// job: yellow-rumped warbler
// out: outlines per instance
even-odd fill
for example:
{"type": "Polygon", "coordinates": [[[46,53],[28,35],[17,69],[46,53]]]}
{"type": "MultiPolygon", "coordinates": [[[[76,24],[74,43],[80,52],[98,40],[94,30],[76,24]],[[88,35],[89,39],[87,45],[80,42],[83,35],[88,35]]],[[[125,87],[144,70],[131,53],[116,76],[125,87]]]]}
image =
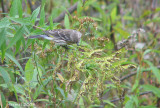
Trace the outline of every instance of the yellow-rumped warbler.
{"type": "Polygon", "coordinates": [[[31,38],[43,38],[45,39],[54,41],[56,45],[61,45],[63,46],[71,44],[75,44],[79,45],[79,44],[82,34],[78,31],[70,29],[53,29],[55,30],[42,31],[45,33],[42,35],[37,35],[28,37],[31,38]]]}

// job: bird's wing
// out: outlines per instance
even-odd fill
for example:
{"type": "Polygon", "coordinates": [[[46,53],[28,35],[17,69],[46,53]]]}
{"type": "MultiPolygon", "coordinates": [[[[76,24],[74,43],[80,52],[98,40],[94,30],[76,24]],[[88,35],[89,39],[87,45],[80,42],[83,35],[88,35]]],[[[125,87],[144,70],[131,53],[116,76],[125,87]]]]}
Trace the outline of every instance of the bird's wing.
{"type": "Polygon", "coordinates": [[[49,40],[53,40],[53,38],[48,36],[49,35],[36,35],[28,37],[31,39],[36,38],[43,38],[49,40]]]}
{"type": "Polygon", "coordinates": [[[70,41],[70,34],[68,33],[70,33],[67,29],[67,31],[64,29],[56,29],[54,30],[44,31],[46,35],[47,34],[49,36],[54,38],[55,39],[59,40],[70,41]]]}

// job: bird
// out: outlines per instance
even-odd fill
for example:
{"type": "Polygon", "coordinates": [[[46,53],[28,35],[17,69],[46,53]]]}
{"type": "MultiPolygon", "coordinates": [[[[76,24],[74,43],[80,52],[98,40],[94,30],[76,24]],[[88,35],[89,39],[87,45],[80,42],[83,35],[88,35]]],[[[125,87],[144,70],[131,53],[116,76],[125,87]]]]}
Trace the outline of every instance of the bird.
{"type": "Polygon", "coordinates": [[[37,38],[41,38],[49,40],[54,41],[56,45],[65,46],[73,44],[75,44],[79,45],[79,44],[82,34],[81,32],[71,29],[56,29],[52,30],[47,30],[49,31],[43,30],[44,34],[31,36],[28,38],[32,39],[37,38]]]}

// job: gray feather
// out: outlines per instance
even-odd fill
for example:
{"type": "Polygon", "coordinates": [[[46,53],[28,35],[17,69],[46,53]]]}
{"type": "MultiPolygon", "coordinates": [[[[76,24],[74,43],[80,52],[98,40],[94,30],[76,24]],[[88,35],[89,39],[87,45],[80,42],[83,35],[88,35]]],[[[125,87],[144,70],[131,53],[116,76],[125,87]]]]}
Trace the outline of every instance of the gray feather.
{"type": "Polygon", "coordinates": [[[46,35],[37,35],[33,36],[28,37],[32,39],[35,38],[43,38],[49,40],[53,40],[53,38],[46,35]]]}

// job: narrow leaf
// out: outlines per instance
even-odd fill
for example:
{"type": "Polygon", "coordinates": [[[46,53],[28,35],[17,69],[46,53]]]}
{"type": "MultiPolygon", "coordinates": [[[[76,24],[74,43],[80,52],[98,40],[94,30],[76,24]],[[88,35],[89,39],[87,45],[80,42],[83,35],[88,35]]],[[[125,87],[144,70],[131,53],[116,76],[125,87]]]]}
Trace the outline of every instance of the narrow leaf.
{"type": "Polygon", "coordinates": [[[6,101],[5,97],[3,93],[0,93],[0,99],[2,103],[0,104],[4,106],[0,106],[3,108],[3,107],[6,108],[6,101]]]}
{"type": "Polygon", "coordinates": [[[45,9],[44,11],[45,4],[45,0],[42,0],[41,10],[40,14],[40,18],[39,25],[42,26],[45,24],[45,9]]]}
{"type": "Polygon", "coordinates": [[[21,1],[23,0],[18,0],[17,3],[18,13],[20,18],[24,17],[23,16],[23,15],[22,2],[21,1]]]}
{"type": "Polygon", "coordinates": [[[34,24],[40,11],[40,7],[39,7],[33,11],[31,17],[31,22],[34,24]]]}
{"type": "Polygon", "coordinates": [[[4,28],[9,27],[10,23],[8,18],[6,17],[4,18],[0,21],[0,28],[4,28]]]}
{"type": "Polygon", "coordinates": [[[156,96],[160,98],[160,89],[154,86],[150,85],[143,85],[143,88],[147,91],[152,91],[156,96]]]}
{"type": "Polygon", "coordinates": [[[23,12],[21,0],[13,0],[12,3],[10,10],[9,16],[10,15],[12,17],[16,17],[14,16],[19,15],[19,18],[22,18],[23,14],[23,12]]]}
{"type": "Polygon", "coordinates": [[[15,43],[16,45],[16,43],[20,38],[21,40],[21,36],[22,37],[24,32],[24,28],[22,26],[16,33],[10,42],[7,48],[7,49],[14,45],[15,43]]]}
{"type": "Polygon", "coordinates": [[[53,31],[53,19],[51,15],[50,20],[50,27],[49,25],[51,31],[52,29],[53,31]]]}
{"type": "Polygon", "coordinates": [[[8,73],[4,68],[0,67],[0,74],[4,80],[6,84],[9,84],[11,80],[10,81],[10,77],[8,73]]]}
{"type": "Polygon", "coordinates": [[[16,49],[15,53],[16,55],[19,51],[21,43],[21,40],[18,40],[16,43],[16,49]]]}
{"type": "Polygon", "coordinates": [[[24,74],[23,68],[21,66],[17,60],[11,55],[6,52],[6,54],[5,55],[9,58],[19,67],[20,71],[24,74]]]}
{"type": "Polygon", "coordinates": [[[160,84],[160,70],[156,67],[149,61],[145,60],[145,61],[150,67],[150,68],[155,76],[159,82],[160,84]]]}
{"type": "Polygon", "coordinates": [[[3,63],[4,58],[5,58],[6,46],[6,42],[4,42],[1,46],[1,62],[3,63]]]}
{"type": "Polygon", "coordinates": [[[31,23],[30,22],[30,18],[29,17],[23,18],[18,18],[10,17],[9,19],[13,21],[22,25],[30,25],[31,23]]]}
{"type": "Polygon", "coordinates": [[[113,107],[116,107],[116,105],[115,105],[108,100],[103,100],[103,102],[108,104],[113,107]]]}
{"type": "Polygon", "coordinates": [[[65,14],[64,23],[66,29],[70,29],[70,25],[69,18],[67,14],[65,14]]]}
{"type": "Polygon", "coordinates": [[[13,0],[12,3],[10,10],[9,16],[10,15],[12,17],[16,17],[14,16],[18,14],[17,7],[17,3],[18,5],[17,0],[13,0]]]}
{"type": "Polygon", "coordinates": [[[82,4],[83,6],[82,1],[78,1],[77,10],[77,15],[79,15],[79,17],[82,13],[83,7],[82,8],[82,4]]]}
{"type": "Polygon", "coordinates": [[[0,48],[1,46],[4,42],[6,39],[6,32],[7,32],[5,28],[3,28],[0,32],[0,48]]]}
{"type": "Polygon", "coordinates": [[[115,9],[114,7],[111,13],[111,17],[113,22],[115,21],[117,14],[117,7],[115,5],[115,9]]]}
{"type": "Polygon", "coordinates": [[[32,80],[34,71],[34,65],[32,61],[32,59],[29,59],[26,64],[25,69],[25,75],[26,81],[30,82],[32,80]]]}

